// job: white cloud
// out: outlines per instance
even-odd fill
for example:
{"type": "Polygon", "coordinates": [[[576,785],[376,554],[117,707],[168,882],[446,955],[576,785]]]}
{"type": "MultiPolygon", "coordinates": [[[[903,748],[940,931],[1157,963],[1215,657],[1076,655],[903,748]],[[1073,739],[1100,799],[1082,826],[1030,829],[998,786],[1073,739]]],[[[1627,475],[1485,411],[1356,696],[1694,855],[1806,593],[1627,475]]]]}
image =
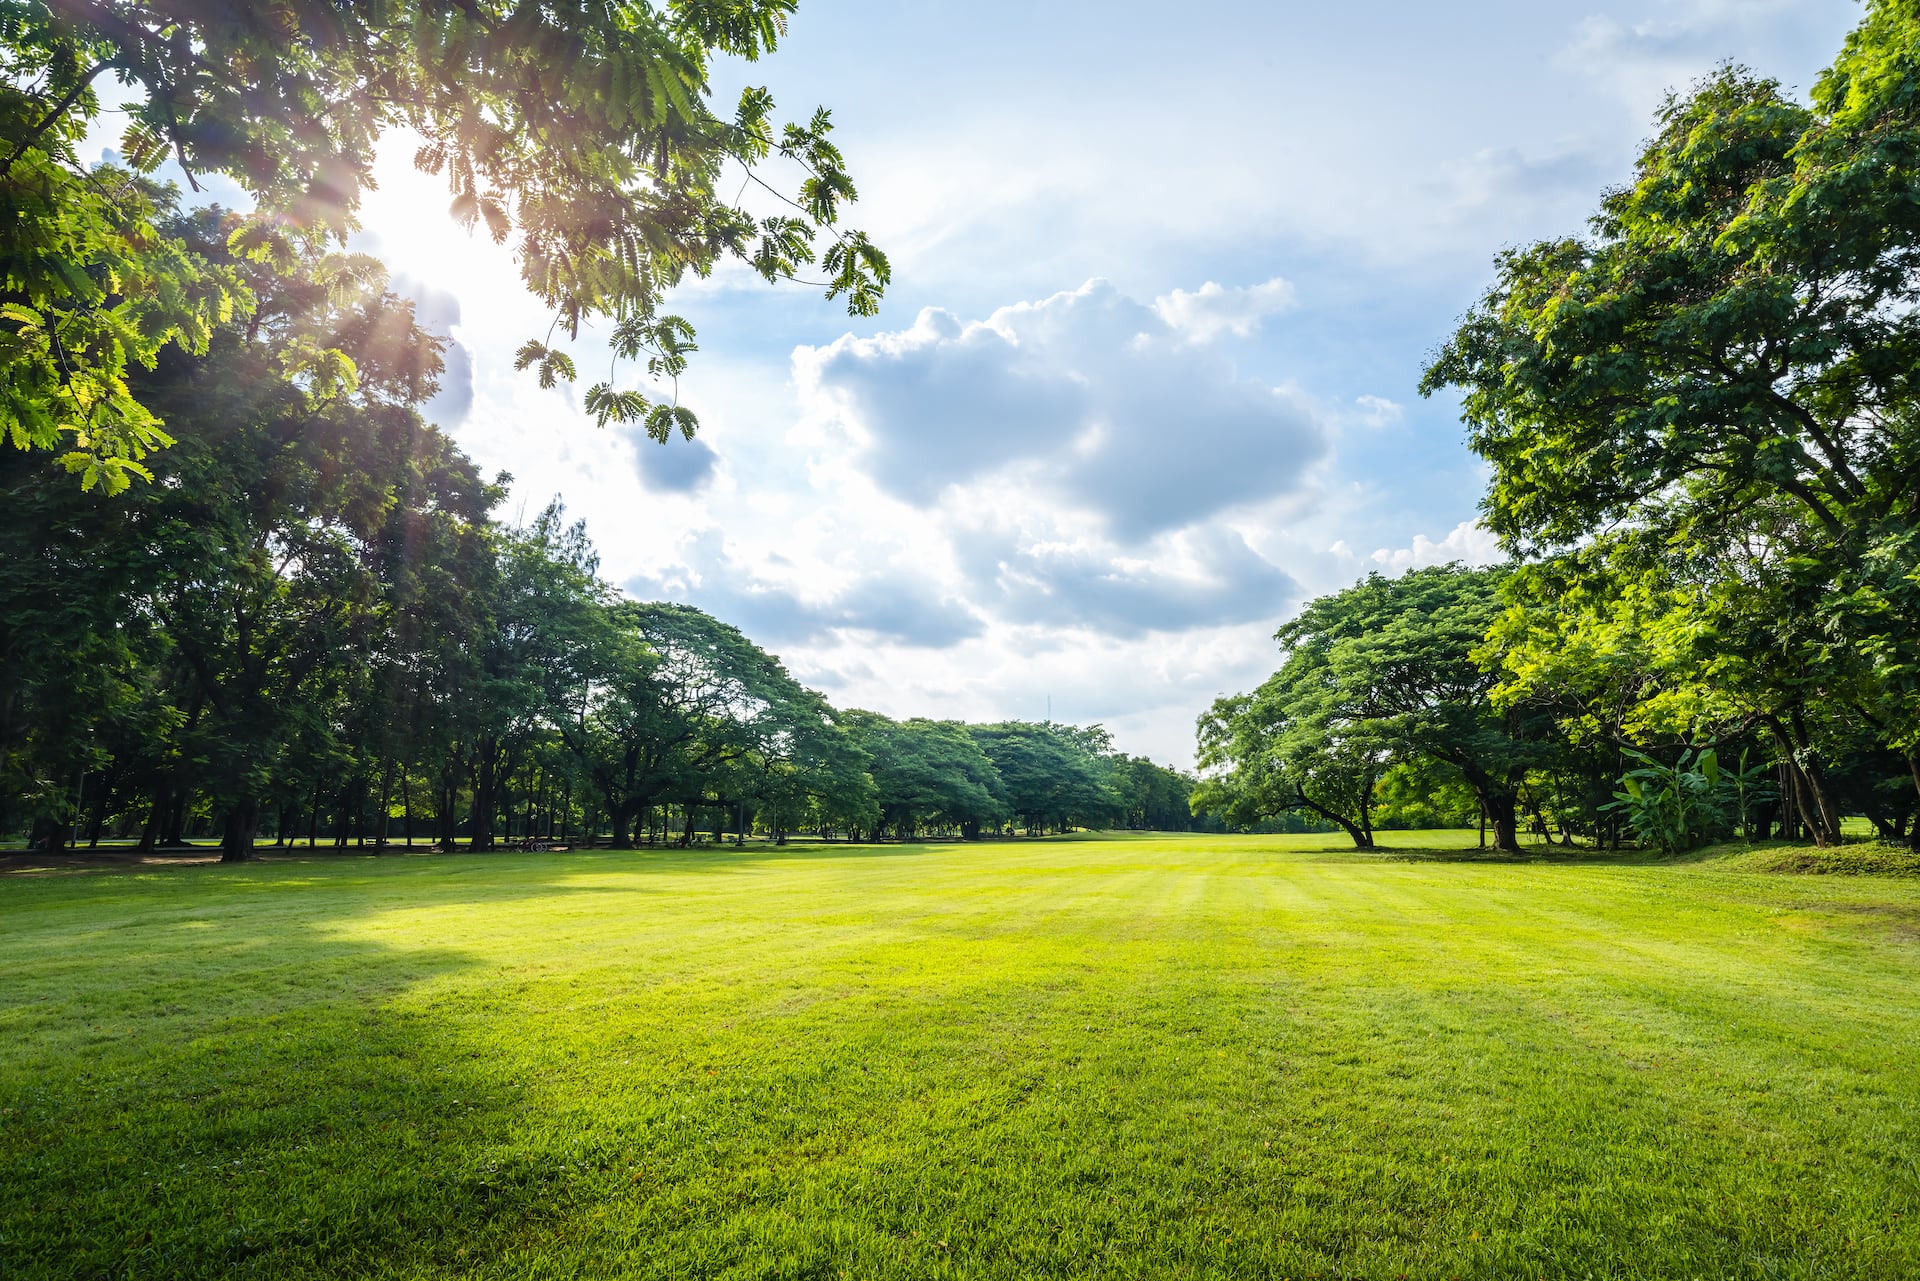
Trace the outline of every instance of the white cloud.
{"type": "Polygon", "coordinates": [[[721,458],[705,438],[697,436],[689,441],[674,435],[664,442],[656,440],[635,426],[617,430],[615,434],[631,448],[636,475],[647,489],[662,493],[695,494],[712,484],[721,458]]]}
{"type": "Polygon", "coordinates": [[[635,574],[622,587],[639,598],[663,598],[693,604],[738,627],[764,646],[841,641],[856,634],[918,647],[943,648],[982,634],[981,620],[963,604],[944,594],[936,581],[914,567],[882,561],[863,566],[857,580],[824,593],[799,574],[770,572],[794,563],[777,553],[746,554],[727,545],[719,530],[700,530],[680,541],[677,563],[664,569],[635,574]]]}
{"type": "Polygon", "coordinates": [[[1374,551],[1368,559],[1381,568],[1396,573],[1411,569],[1460,561],[1472,565],[1494,564],[1504,558],[1495,536],[1475,519],[1461,522],[1437,542],[1422,534],[1416,535],[1410,546],[1401,548],[1382,548],[1374,551]]]}
{"type": "Polygon", "coordinates": [[[1010,529],[954,529],[954,545],[972,603],[1008,623],[1084,629],[1115,637],[1132,638],[1152,633],[1175,634],[1197,627],[1214,627],[1279,616],[1300,598],[1300,588],[1289,575],[1250,547],[1242,534],[1211,523],[1158,538],[1144,548],[1125,549],[1098,538],[1039,537],[1010,529]]]}
{"type": "Polygon", "coordinates": [[[1404,416],[1404,406],[1388,398],[1364,393],[1355,399],[1358,412],[1354,418],[1367,427],[1380,428],[1401,421],[1404,416]]]}
{"type": "Polygon", "coordinates": [[[882,491],[917,508],[933,508],[956,488],[1019,493],[1035,502],[1094,514],[1112,536],[1131,542],[1187,526],[1229,509],[1304,490],[1328,450],[1328,431],[1306,396],[1241,377],[1223,356],[1190,345],[1154,311],[1096,279],[1077,290],[998,309],[984,321],[965,323],[942,309],[924,309],[911,329],[796,350],[794,366],[803,404],[816,421],[836,425],[858,446],[858,466],[882,491]]]}
{"type": "Polygon", "coordinates": [[[1294,306],[1297,294],[1290,281],[1277,277],[1256,286],[1228,289],[1210,280],[1193,293],[1177,288],[1155,299],[1153,309],[1165,324],[1192,342],[1207,342],[1227,332],[1243,338],[1253,336],[1264,317],[1294,306]]]}

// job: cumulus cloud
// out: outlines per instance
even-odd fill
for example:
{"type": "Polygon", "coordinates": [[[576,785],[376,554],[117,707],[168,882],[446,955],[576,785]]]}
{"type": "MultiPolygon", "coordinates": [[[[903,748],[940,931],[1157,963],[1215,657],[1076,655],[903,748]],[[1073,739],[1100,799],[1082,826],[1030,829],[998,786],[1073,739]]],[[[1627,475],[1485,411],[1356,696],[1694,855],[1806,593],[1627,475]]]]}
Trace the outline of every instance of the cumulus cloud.
{"type": "Polygon", "coordinates": [[[1086,541],[1051,541],[987,535],[957,540],[956,553],[969,580],[968,596],[997,618],[1013,623],[1091,629],[1112,637],[1133,638],[1153,631],[1172,632],[1278,617],[1302,594],[1294,579],[1253,550],[1239,533],[1221,527],[1202,527],[1163,539],[1144,557],[1086,541]]]}
{"type": "Polygon", "coordinates": [[[1450,168],[1445,179],[1445,202],[1452,218],[1478,222],[1493,214],[1504,220],[1543,214],[1571,198],[1587,202],[1615,172],[1617,162],[1584,143],[1570,141],[1544,151],[1524,151],[1515,147],[1483,148],[1450,168]]]}
{"type": "MultiPolygon", "coordinates": [[[[1457,561],[1473,565],[1493,564],[1504,558],[1494,534],[1486,529],[1475,519],[1459,523],[1438,542],[1423,534],[1417,534],[1408,547],[1376,549],[1367,559],[1375,565],[1391,573],[1457,561]]],[[[1335,554],[1352,556],[1351,550],[1342,542],[1334,545],[1335,554]]]]}
{"type": "Polygon", "coordinates": [[[1229,508],[1299,492],[1327,451],[1328,429],[1304,395],[1241,377],[1224,356],[1189,341],[1156,311],[1096,279],[1079,289],[999,309],[984,321],[965,323],[943,310],[927,309],[908,330],[795,351],[796,380],[810,416],[845,427],[858,444],[858,464],[882,491],[919,508],[932,508],[954,487],[973,483],[1094,514],[1114,536],[1132,542],[1193,524],[1229,508]]]}
{"type": "MultiPolygon", "coordinates": [[[[905,567],[878,565],[845,589],[826,597],[812,596],[760,572],[752,562],[731,552],[719,530],[707,529],[681,540],[678,564],[664,570],[632,576],[622,585],[629,594],[642,599],[667,599],[696,606],[741,629],[762,644],[811,643],[845,640],[847,633],[868,634],[916,647],[945,648],[982,633],[982,621],[963,605],[945,597],[922,574],[905,567]]],[[[761,557],[761,564],[774,563],[779,557],[761,557]]]]}
{"type": "Polygon", "coordinates": [[[1155,299],[1153,309],[1164,323],[1193,342],[1207,342],[1227,331],[1244,338],[1256,333],[1263,317],[1291,307],[1297,295],[1291,282],[1277,277],[1256,286],[1228,289],[1211,280],[1192,293],[1177,288],[1155,299]]]}
{"type": "Polygon", "coordinates": [[[719,460],[718,453],[700,436],[690,440],[674,437],[665,442],[658,442],[636,427],[622,430],[622,438],[632,450],[635,470],[645,488],[658,492],[689,494],[697,492],[711,482],[719,460]]]}

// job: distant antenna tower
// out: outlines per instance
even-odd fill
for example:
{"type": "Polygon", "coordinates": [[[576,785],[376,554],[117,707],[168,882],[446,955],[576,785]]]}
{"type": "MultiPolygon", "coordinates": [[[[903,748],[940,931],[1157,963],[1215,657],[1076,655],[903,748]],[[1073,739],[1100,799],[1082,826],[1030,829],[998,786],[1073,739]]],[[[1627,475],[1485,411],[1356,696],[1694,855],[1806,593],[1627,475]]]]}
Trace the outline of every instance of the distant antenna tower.
{"type": "Polygon", "coordinates": [[[1049,693],[1046,700],[1046,718],[1048,723],[1051,723],[1051,698],[1049,693]]]}

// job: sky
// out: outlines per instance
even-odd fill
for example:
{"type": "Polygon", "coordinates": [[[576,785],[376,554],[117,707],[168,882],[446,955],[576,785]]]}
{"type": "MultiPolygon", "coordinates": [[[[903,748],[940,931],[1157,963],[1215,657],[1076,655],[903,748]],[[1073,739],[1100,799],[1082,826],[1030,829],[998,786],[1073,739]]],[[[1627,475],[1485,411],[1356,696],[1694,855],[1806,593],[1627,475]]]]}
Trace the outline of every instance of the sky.
{"type": "Polygon", "coordinates": [[[862,197],[847,216],[891,254],[895,277],[879,316],[855,320],[815,291],[727,270],[678,290],[670,307],[696,324],[701,349],[679,390],[703,424],[693,443],[598,429],[578,406],[599,357],[583,343],[581,387],[542,392],[511,355],[548,320],[520,286],[509,254],[453,225],[442,186],[412,171],[404,138],[383,150],[361,237],[453,345],[444,390],[428,411],[485,471],[514,475],[506,520],[527,519],[558,494],[600,547],[603,575],[637,598],[687,601],[739,626],[837,705],[907,716],[1102,722],[1122,749],[1190,766],[1195,716],[1219,695],[1253,687],[1278,664],[1272,632],[1306,601],[1374,571],[1499,555],[1475,519],[1486,471],[1466,449],[1454,402],[1417,395],[1423,364],[1488,284],[1500,248],[1581,231],[1602,190],[1625,179],[1663,94],[1732,59],[1805,92],[1860,14],[1852,0],[1608,0],[1358,4],[1035,0],[803,0],[780,51],[756,64],[721,67],[716,98],[763,83],[789,119],[826,104],[862,197]]]}

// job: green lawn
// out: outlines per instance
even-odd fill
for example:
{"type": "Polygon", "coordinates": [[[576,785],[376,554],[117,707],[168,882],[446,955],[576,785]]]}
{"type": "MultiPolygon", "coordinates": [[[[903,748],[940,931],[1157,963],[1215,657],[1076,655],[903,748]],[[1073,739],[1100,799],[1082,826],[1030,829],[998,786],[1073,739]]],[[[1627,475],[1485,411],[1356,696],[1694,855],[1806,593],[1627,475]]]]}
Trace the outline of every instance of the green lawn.
{"type": "Polygon", "coordinates": [[[352,858],[0,879],[0,1276],[964,1277],[1773,1278],[1920,1277],[1920,878],[1764,874],[1750,856],[1688,863],[1439,861],[1339,853],[1334,837],[1084,839],[974,846],[352,858]]]}

